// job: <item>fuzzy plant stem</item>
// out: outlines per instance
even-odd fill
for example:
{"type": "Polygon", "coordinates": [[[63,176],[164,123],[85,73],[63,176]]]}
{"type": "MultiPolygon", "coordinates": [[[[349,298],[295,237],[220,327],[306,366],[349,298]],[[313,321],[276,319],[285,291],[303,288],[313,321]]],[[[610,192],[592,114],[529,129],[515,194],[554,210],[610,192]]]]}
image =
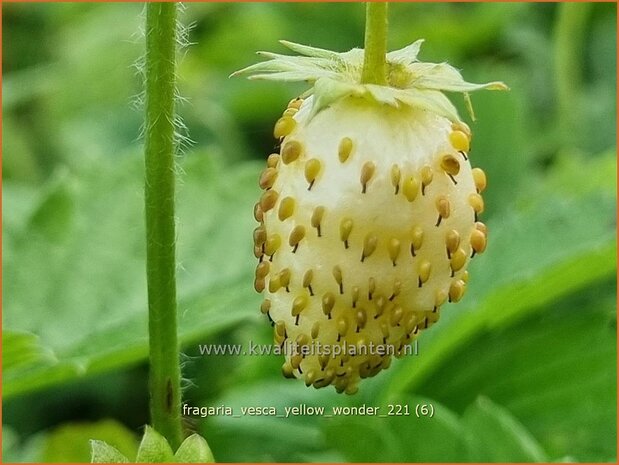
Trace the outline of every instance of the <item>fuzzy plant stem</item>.
{"type": "Polygon", "coordinates": [[[174,450],[179,447],[182,439],[179,347],[177,337],[177,323],[174,196],[175,198],[175,169],[174,165],[175,147],[175,86],[176,22],[177,6],[174,2],[166,3],[148,3],[146,15],[146,62],[145,147],[145,203],[147,250],[147,273],[149,320],[150,378],[150,409],[152,426],[167,439],[174,450]]]}
{"type": "Polygon", "coordinates": [[[387,2],[378,1],[366,3],[366,16],[364,54],[364,60],[362,72],[361,83],[383,85],[387,84],[387,68],[386,64],[388,20],[387,16],[388,8],[387,2]]]}

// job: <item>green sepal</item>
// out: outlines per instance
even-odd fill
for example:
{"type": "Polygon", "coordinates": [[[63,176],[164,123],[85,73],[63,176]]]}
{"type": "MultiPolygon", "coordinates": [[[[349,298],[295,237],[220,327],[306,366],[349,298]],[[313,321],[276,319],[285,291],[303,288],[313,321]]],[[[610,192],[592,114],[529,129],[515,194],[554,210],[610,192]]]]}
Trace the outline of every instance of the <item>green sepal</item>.
{"type": "Polygon", "coordinates": [[[174,461],[178,463],[216,463],[211,450],[206,440],[198,434],[193,434],[184,440],[174,456],[174,461]]]}
{"type": "Polygon", "coordinates": [[[163,463],[172,462],[174,459],[174,454],[167,440],[153,428],[147,425],[145,428],[145,432],[139,447],[136,460],[137,463],[163,463]]]}
{"type": "Polygon", "coordinates": [[[232,74],[232,76],[246,75],[251,79],[258,79],[289,82],[306,81],[312,86],[304,95],[313,95],[310,118],[337,100],[351,96],[360,97],[383,104],[399,107],[403,105],[430,111],[454,121],[458,121],[459,117],[456,109],[443,92],[456,92],[463,93],[468,111],[474,120],[474,116],[468,93],[479,90],[508,90],[504,83],[496,81],[480,84],[470,83],[464,80],[459,71],[447,63],[431,63],[421,62],[417,58],[423,40],[419,40],[405,47],[387,54],[387,85],[361,84],[361,78],[364,56],[364,50],[357,48],[341,53],[280,40],[282,45],[304,56],[292,56],[266,52],[258,52],[266,61],[254,64],[232,74]]]}
{"type": "MultiPolygon", "coordinates": [[[[186,438],[174,454],[167,440],[153,428],[147,425],[137,453],[135,463],[216,463],[213,454],[206,440],[198,434],[194,434],[186,438]]],[[[91,463],[128,463],[131,461],[114,447],[101,440],[91,440],[91,463]]]]}
{"type": "Polygon", "coordinates": [[[97,440],[90,440],[91,452],[91,463],[129,463],[129,459],[114,447],[103,441],[97,440]]]}

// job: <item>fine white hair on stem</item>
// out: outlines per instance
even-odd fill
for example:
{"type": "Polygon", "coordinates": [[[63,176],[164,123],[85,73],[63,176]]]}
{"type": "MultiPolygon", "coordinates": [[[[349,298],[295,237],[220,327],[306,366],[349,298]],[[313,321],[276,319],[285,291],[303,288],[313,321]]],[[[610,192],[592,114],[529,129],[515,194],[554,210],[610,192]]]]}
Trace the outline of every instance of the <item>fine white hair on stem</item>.
{"type": "MultiPolygon", "coordinates": [[[[189,136],[189,131],[182,117],[175,111],[172,122],[175,128],[174,133],[175,156],[178,158],[195,143],[189,136]]],[[[145,84],[146,80],[146,57],[143,53],[134,62],[131,66],[135,69],[135,74],[141,81],[141,90],[130,98],[130,106],[137,111],[144,111],[146,100],[145,84]]],[[[188,53],[188,47],[194,44],[189,39],[191,31],[195,28],[195,22],[188,25],[183,24],[181,19],[177,17],[176,26],[176,57],[177,64],[175,72],[177,73],[178,65],[188,53]]],[[[181,94],[176,84],[174,93],[176,111],[184,104],[189,101],[181,94]]],[[[146,34],[143,25],[146,21],[141,21],[138,31],[131,35],[134,40],[145,40],[146,34]]],[[[146,129],[143,122],[138,130],[137,140],[144,140],[146,129]]],[[[179,17],[185,11],[186,7],[183,3],[178,3],[178,9],[179,17]]],[[[140,14],[142,18],[146,18],[146,7],[145,5],[140,14]]],[[[178,166],[176,166],[177,173],[182,173],[178,166]]],[[[178,82],[179,76],[175,74],[175,81],[178,82]]]]}

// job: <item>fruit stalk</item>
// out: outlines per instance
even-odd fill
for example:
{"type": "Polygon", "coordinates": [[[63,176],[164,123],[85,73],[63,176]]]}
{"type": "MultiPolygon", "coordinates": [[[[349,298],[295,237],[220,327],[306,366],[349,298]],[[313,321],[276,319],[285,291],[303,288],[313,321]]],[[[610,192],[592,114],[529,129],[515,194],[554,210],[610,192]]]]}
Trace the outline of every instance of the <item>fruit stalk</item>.
{"type": "Polygon", "coordinates": [[[175,198],[175,175],[174,158],[176,145],[175,138],[175,70],[177,5],[173,3],[148,3],[146,15],[146,55],[145,152],[145,203],[147,250],[147,274],[149,321],[150,376],[149,380],[151,421],[154,428],[168,440],[173,449],[177,448],[182,442],[179,349],[177,337],[177,324],[174,196],[175,198]]]}
{"type": "Polygon", "coordinates": [[[366,7],[365,46],[363,69],[362,70],[361,84],[369,84],[386,85],[387,81],[387,68],[386,64],[388,20],[387,16],[388,8],[387,2],[382,2],[367,2],[366,7]]]}

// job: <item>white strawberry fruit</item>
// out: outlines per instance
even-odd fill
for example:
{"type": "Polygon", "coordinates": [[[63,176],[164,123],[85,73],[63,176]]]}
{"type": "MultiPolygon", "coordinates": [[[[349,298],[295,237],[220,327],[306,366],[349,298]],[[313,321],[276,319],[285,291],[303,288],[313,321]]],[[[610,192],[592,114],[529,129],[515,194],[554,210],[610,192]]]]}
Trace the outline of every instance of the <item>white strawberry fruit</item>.
{"type": "Polygon", "coordinates": [[[287,347],[283,375],[302,379],[317,388],[333,385],[338,392],[355,393],[360,379],[373,376],[390,365],[392,355],[400,355],[419,333],[437,321],[442,304],[461,300],[469,278],[466,269],[471,257],[486,250],[487,227],[477,219],[485,208],[481,193],[487,184],[483,170],[470,166],[471,131],[441,91],[467,92],[480,89],[505,89],[503,83],[469,84],[449,65],[418,62],[417,57],[421,40],[403,49],[387,54],[388,85],[359,84],[364,52],[358,48],[342,54],[286,42],[282,43],[305,57],[262,54],[271,59],[240,71],[258,79],[308,81],[314,85],[304,98],[292,100],[275,126],[274,135],[280,142],[280,152],[269,156],[259,182],[264,191],[253,212],[260,224],[254,232],[254,252],[259,261],[256,271],[255,288],[266,296],[260,309],[272,322],[276,344],[287,347]]]}

